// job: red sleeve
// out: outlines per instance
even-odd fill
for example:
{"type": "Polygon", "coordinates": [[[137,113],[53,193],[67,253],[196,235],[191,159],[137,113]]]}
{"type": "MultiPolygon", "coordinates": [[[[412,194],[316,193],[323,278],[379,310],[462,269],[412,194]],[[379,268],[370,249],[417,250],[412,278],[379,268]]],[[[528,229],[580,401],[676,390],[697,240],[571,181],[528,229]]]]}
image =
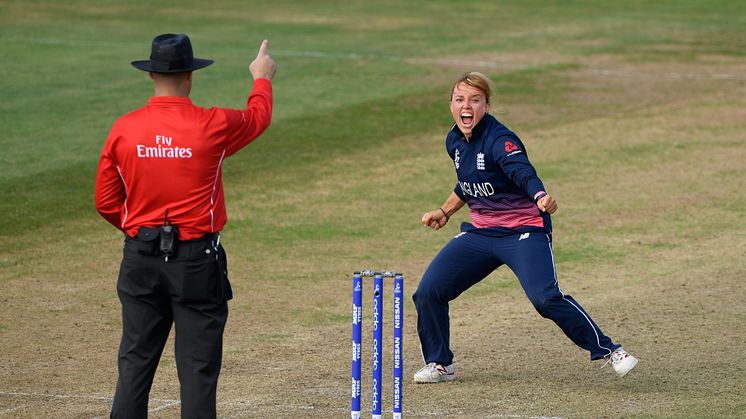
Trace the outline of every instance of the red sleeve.
{"type": "Polygon", "coordinates": [[[247,100],[247,105],[245,110],[230,110],[226,109],[228,136],[228,140],[226,152],[227,156],[232,155],[248,144],[266,130],[271,121],[273,103],[272,88],[270,80],[262,78],[254,80],[253,89],[247,100]]]}
{"type": "Polygon", "coordinates": [[[102,217],[117,228],[122,230],[122,210],[124,206],[126,197],[124,183],[116,165],[112,160],[110,152],[110,143],[108,140],[100,158],[96,179],[94,195],[95,205],[96,209],[102,217]]]}

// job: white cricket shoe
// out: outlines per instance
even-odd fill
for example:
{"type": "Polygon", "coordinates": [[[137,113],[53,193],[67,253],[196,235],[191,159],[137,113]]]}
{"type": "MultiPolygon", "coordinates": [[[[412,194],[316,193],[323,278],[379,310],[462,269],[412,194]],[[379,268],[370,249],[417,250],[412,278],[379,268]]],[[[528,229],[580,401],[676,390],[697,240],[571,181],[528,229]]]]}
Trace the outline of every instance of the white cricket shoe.
{"type": "Polygon", "coordinates": [[[620,377],[624,377],[628,373],[635,367],[638,362],[636,358],[628,353],[621,347],[619,347],[610,354],[607,358],[607,362],[604,366],[610,362],[612,366],[615,371],[620,377]]]}
{"type": "Polygon", "coordinates": [[[445,366],[431,362],[414,374],[414,383],[436,383],[446,381],[452,381],[456,379],[453,364],[445,366]]]}

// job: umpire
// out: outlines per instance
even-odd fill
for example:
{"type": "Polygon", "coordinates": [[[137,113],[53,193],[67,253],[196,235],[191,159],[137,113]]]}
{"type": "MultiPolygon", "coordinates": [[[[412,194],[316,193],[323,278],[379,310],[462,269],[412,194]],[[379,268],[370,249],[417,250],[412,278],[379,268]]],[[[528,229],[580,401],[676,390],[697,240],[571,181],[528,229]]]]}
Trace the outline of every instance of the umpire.
{"type": "Polygon", "coordinates": [[[222,360],[222,340],[228,312],[227,300],[233,297],[227,275],[227,262],[219,234],[227,220],[221,173],[224,160],[257,138],[270,124],[273,104],[271,80],[277,68],[267,52],[267,40],[263,41],[249,69],[254,81],[245,109],[203,108],[193,105],[189,98],[194,71],[209,66],[213,60],[194,58],[190,39],[184,34],[162,34],[153,39],[150,60],[132,61],[133,66],[148,73],[154,84],[154,94],[144,106],[119,118],[112,127],[100,157],[95,188],[95,206],[100,215],[125,234],[123,256],[117,286],[122,309],[122,336],[118,357],[118,377],[111,418],[146,418],[149,392],[162,351],[173,323],[175,327],[175,355],[181,391],[181,418],[216,418],[216,388],[222,360]]]}

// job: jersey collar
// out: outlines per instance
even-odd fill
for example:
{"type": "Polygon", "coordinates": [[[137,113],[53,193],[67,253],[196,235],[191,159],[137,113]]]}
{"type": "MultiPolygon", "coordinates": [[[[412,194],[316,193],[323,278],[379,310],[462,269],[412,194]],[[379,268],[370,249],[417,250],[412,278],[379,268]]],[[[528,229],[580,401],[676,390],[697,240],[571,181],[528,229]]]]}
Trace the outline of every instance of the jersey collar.
{"type": "Polygon", "coordinates": [[[153,96],[147,101],[148,105],[190,105],[193,103],[189,97],[173,96],[153,96]]]}

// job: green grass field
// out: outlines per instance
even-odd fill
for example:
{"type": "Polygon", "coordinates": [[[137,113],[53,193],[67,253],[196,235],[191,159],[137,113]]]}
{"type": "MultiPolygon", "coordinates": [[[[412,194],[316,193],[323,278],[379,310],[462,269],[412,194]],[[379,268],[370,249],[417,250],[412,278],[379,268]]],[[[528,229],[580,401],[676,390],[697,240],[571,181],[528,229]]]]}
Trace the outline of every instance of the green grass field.
{"type": "MultiPolygon", "coordinates": [[[[409,380],[421,365],[412,300],[407,298],[405,322],[405,417],[497,418],[746,418],[746,375],[741,346],[746,340],[746,230],[744,226],[746,177],[746,10],[742,1],[387,1],[157,2],[153,1],[0,1],[0,41],[2,45],[0,127],[0,418],[107,417],[116,380],[116,356],[121,324],[115,285],[121,254],[121,234],[100,218],[93,207],[93,186],[99,154],[111,124],[120,115],[143,105],[153,90],[146,75],[128,65],[131,60],[147,58],[152,37],[163,32],[188,32],[198,57],[216,59],[216,65],[195,73],[192,101],[201,106],[242,107],[251,86],[248,65],[265,37],[278,67],[273,124],[262,138],[225,162],[224,175],[229,222],[223,233],[235,296],[225,337],[225,355],[218,396],[220,418],[349,417],[351,272],[362,268],[393,269],[405,273],[407,297],[414,291],[427,263],[469,217],[464,209],[439,233],[420,225],[421,213],[439,207],[456,180],[442,141],[452,122],[448,108],[450,82],[466,69],[489,73],[498,88],[492,113],[520,135],[545,184],[561,205],[553,218],[555,255],[561,287],[581,302],[605,331],[641,360],[637,368],[622,380],[593,362],[529,305],[513,274],[503,267],[451,304],[452,342],[459,381],[443,385],[416,386],[409,380]]],[[[151,394],[151,418],[179,417],[178,384],[172,346],[168,343],[151,394]]],[[[390,409],[390,388],[384,387],[384,407],[390,409]]],[[[367,374],[362,399],[370,401],[367,374]]]]}

